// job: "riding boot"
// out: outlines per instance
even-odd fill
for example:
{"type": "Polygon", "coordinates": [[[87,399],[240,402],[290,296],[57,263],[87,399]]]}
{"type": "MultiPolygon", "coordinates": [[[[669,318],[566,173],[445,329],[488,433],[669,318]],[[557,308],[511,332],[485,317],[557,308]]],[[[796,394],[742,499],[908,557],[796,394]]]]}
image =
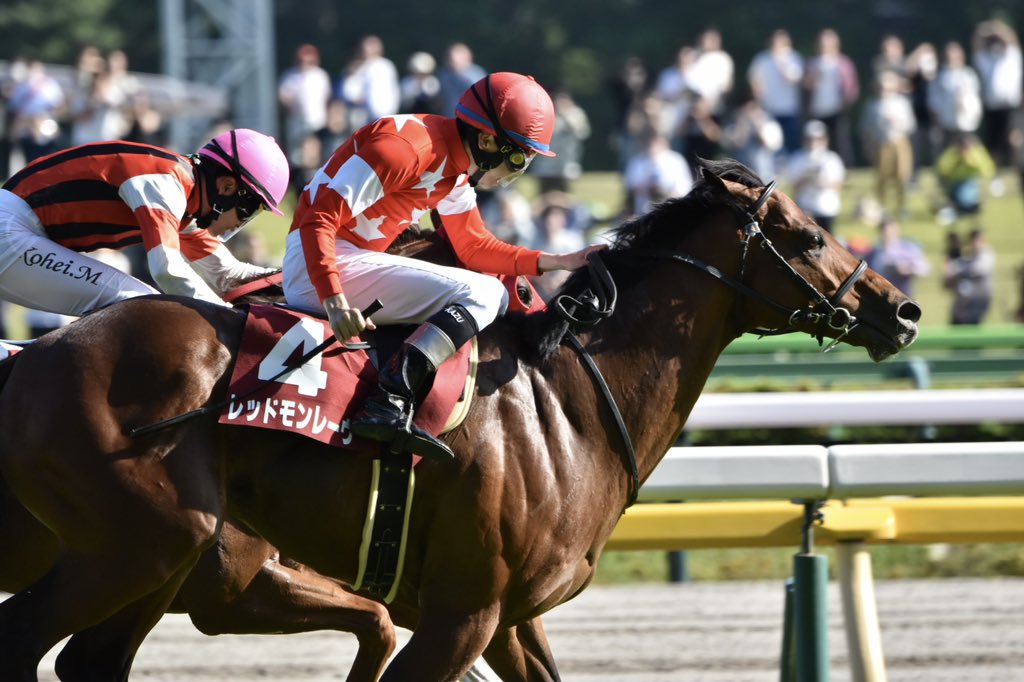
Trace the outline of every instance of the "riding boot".
{"type": "Polygon", "coordinates": [[[380,370],[378,388],[352,419],[351,428],[353,434],[362,438],[388,443],[392,452],[413,452],[427,458],[451,461],[455,456],[448,446],[412,423],[414,407],[420,391],[432,381],[438,367],[475,333],[475,326],[463,307],[452,305],[422,324],[380,370]],[[453,331],[459,340],[458,346],[452,339],[453,331]]]}

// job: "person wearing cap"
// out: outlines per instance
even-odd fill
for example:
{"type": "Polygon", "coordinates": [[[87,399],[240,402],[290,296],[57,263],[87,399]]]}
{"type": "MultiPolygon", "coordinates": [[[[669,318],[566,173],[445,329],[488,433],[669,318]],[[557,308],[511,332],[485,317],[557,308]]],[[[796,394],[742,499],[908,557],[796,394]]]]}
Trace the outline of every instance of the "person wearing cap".
{"type": "Polygon", "coordinates": [[[840,195],[846,172],[845,166],[839,154],[829,149],[828,131],[825,122],[810,119],[804,126],[803,145],[790,159],[785,170],[794,188],[794,197],[797,204],[820,226],[831,233],[841,208],[840,195]]]}
{"type": "Polygon", "coordinates": [[[328,160],[302,192],[287,239],[283,270],[285,295],[290,305],[310,311],[325,311],[337,340],[346,340],[377,324],[418,324],[396,354],[380,367],[378,389],[350,423],[355,436],[394,444],[428,457],[448,459],[453,456],[448,447],[411,423],[414,399],[419,389],[428,384],[441,363],[505,311],[508,301],[506,289],[497,278],[480,273],[536,275],[544,271],[577,269],[598,245],[565,254],[547,253],[501,242],[487,230],[476,205],[476,190],[507,185],[521,175],[536,155],[553,156],[550,144],[554,122],[553,104],[547,92],[532,77],[506,72],[487,75],[464,92],[453,117],[426,114],[386,116],[360,129],[328,160]],[[396,237],[435,208],[462,268],[446,267],[385,253],[396,237]],[[370,321],[360,312],[378,298],[384,306],[370,321]]]}
{"type": "Polygon", "coordinates": [[[215,136],[194,155],[184,156],[159,147],[125,141],[100,142],[73,147],[36,160],[11,177],[0,190],[0,298],[30,308],[77,316],[124,299],[163,292],[227,305],[219,296],[236,283],[271,271],[238,261],[223,244],[264,208],[281,215],[278,206],[288,185],[288,162],[273,138],[249,129],[233,129],[215,136]],[[148,269],[160,291],[88,254],[102,248],[122,249],[141,242],[145,246],[148,269]]]}

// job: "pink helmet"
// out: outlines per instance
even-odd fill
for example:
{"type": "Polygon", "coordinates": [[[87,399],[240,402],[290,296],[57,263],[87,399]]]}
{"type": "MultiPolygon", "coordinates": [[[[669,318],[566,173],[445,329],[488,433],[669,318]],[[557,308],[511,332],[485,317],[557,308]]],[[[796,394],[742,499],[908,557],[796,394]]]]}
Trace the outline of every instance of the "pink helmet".
{"type": "Polygon", "coordinates": [[[456,117],[468,124],[485,132],[504,138],[524,150],[546,156],[555,156],[550,147],[555,118],[552,100],[544,88],[531,77],[511,72],[498,72],[485,77],[470,87],[462,96],[456,108],[456,117]]]}
{"type": "Polygon", "coordinates": [[[239,180],[251,191],[260,197],[265,205],[275,214],[283,215],[278,206],[286,192],[289,180],[289,168],[287,160],[274,138],[250,129],[240,128],[221,133],[205,144],[198,152],[200,156],[211,159],[234,173],[239,180]]]}

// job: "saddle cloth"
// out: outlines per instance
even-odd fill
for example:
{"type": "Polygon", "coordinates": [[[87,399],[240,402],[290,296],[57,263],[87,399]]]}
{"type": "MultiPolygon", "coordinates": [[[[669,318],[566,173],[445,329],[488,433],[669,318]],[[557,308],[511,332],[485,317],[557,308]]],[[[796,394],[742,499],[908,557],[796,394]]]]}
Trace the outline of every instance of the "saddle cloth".
{"type": "MultiPolygon", "coordinates": [[[[326,321],[286,308],[254,304],[249,306],[245,327],[229,386],[229,403],[218,419],[220,423],[294,432],[333,446],[350,449],[376,449],[380,444],[355,438],[349,429],[349,420],[377,384],[377,370],[366,350],[347,350],[338,344],[271,382],[267,381],[332,334],[326,321]]],[[[439,368],[431,390],[415,412],[415,424],[435,436],[453,426],[448,418],[466,411],[455,409],[465,389],[476,348],[475,341],[466,344],[439,368]]]]}

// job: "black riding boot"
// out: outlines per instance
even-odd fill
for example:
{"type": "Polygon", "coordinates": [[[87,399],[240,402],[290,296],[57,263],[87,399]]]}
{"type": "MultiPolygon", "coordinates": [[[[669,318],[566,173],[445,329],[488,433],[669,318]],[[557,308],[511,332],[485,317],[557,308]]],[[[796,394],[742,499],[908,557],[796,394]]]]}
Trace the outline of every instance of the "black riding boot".
{"type": "Polygon", "coordinates": [[[446,445],[411,422],[419,390],[434,376],[436,369],[476,332],[472,319],[461,306],[451,305],[420,326],[380,370],[378,388],[351,421],[352,434],[362,438],[388,443],[392,452],[413,452],[427,458],[452,461],[454,454],[446,445]]]}

